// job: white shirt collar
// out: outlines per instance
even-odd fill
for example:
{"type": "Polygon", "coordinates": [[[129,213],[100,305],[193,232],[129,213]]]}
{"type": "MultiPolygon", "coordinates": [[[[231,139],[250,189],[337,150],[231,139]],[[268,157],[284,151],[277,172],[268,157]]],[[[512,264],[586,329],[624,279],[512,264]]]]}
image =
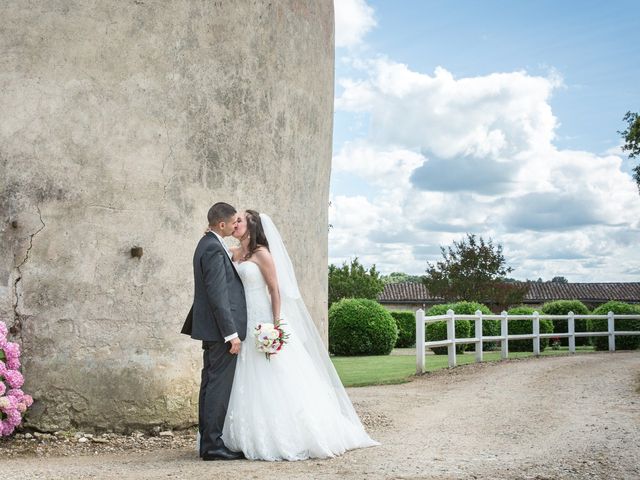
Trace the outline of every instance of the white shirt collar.
{"type": "Polygon", "coordinates": [[[223,247],[230,259],[232,259],[232,255],[229,250],[222,237],[214,231],[212,230],[208,230],[212,233],[218,238],[223,247]]]}

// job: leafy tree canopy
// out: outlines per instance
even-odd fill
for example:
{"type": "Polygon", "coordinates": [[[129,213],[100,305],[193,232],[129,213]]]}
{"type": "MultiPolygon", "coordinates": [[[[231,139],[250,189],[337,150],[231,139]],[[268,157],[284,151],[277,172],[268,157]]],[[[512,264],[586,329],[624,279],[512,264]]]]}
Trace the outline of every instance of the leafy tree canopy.
{"type": "Polygon", "coordinates": [[[373,264],[368,270],[363,266],[356,257],[348,265],[345,261],[342,266],[338,267],[333,264],[329,265],[329,306],[343,298],[360,298],[376,300],[378,295],[383,291],[384,284],[380,277],[379,273],[373,264]]]}
{"type": "Polygon", "coordinates": [[[415,283],[422,283],[422,276],[415,275],[411,275],[401,272],[392,272],[391,274],[385,275],[380,276],[380,279],[386,284],[391,284],[408,282],[415,283]]]}
{"type": "MultiPolygon", "coordinates": [[[[629,158],[634,158],[640,155],[640,114],[628,111],[623,118],[623,121],[627,122],[627,129],[618,132],[622,137],[625,143],[622,147],[623,151],[629,152],[629,158]]],[[[633,168],[634,173],[633,177],[637,184],[640,192],[640,164],[633,168]]]]}
{"type": "Polygon", "coordinates": [[[514,270],[506,265],[501,245],[494,245],[491,239],[487,241],[472,234],[467,234],[466,238],[446,248],[440,247],[443,259],[435,265],[429,263],[423,282],[431,294],[449,301],[461,300],[493,303],[503,307],[521,302],[528,287],[504,281],[505,275],[514,270]]]}

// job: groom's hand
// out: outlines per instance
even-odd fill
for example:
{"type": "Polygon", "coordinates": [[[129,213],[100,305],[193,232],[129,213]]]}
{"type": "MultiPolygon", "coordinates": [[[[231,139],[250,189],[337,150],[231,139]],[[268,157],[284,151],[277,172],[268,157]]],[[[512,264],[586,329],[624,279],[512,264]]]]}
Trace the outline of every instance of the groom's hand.
{"type": "Polygon", "coordinates": [[[240,339],[236,337],[228,342],[231,344],[230,353],[233,354],[238,354],[240,351],[241,343],[240,339]]]}

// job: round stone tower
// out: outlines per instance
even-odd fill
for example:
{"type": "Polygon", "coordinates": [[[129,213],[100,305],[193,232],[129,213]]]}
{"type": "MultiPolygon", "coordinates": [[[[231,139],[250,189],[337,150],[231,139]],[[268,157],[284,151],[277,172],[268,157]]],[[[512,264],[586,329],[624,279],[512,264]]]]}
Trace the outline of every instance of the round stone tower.
{"type": "Polygon", "coordinates": [[[193,296],[192,254],[206,224],[206,212],[215,201],[227,201],[239,209],[252,208],[269,213],[279,226],[290,251],[306,302],[321,332],[326,335],[327,210],[332,134],[334,42],[333,0],[273,1],[38,0],[0,3],[0,162],[1,212],[0,315],[22,347],[26,390],[36,400],[28,415],[28,424],[43,431],[73,428],[124,431],[156,425],[179,427],[195,423],[201,354],[199,344],[178,333],[193,296]]]}

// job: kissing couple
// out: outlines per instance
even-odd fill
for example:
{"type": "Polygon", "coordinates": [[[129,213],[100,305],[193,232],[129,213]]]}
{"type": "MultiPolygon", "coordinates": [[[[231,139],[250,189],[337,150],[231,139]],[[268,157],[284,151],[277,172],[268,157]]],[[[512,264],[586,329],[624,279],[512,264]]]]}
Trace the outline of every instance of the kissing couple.
{"type": "Polygon", "coordinates": [[[208,212],[208,229],[197,245],[193,260],[195,294],[193,304],[181,332],[203,343],[203,365],[199,401],[199,455],[204,460],[231,460],[243,458],[270,461],[333,457],[351,449],[378,445],[365,431],[339,378],[301,296],[291,261],[278,230],[269,216],[250,209],[239,214],[232,205],[220,202],[213,205],[208,212]],[[281,324],[288,336],[283,348],[268,358],[257,348],[253,333],[257,326],[266,323],[281,324]],[[223,239],[233,235],[240,243],[240,247],[228,248],[223,239]]]}

